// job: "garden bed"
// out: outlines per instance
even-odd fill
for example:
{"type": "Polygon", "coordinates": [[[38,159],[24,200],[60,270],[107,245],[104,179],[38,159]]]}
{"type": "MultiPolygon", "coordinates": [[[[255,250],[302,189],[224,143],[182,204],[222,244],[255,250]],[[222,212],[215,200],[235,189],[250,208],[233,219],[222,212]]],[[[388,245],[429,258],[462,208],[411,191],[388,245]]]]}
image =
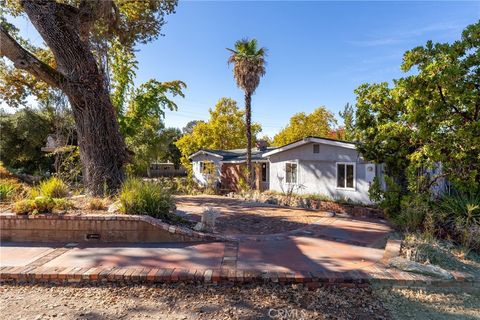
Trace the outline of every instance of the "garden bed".
{"type": "Polygon", "coordinates": [[[287,207],[334,212],[337,214],[344,214],[357,217],[383,218],[384,216],[383,211],[378,208],[357,203],[350,202],[346,200],[340,201],[341,200],[336,201],[327,197],[316,195],[295,195],[297,194],[288,195],[272,192],[265,192],[261,193],[257,192],[251,192],[242,194],[232,193],[227,194],[227,197],[256,203],[260,203],[287,207]]]}

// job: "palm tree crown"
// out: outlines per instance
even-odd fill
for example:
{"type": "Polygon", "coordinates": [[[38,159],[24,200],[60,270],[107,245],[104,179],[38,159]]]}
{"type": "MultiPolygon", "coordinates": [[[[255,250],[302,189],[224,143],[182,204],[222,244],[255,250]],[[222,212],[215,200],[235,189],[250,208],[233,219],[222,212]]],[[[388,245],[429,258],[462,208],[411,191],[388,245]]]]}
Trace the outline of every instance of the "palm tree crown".
{"type": "Polygon", "coordinates": [[[243,39],[235,42],[235,49],[227,49],[232,53],[228,60],[229,64],[234,63],[234,68],[233,73],[237,84],[241,89],[250,94],[254,92],[260,83],[260,79],[265,73],[265,64],[266,48],[258,48],[258,44],[256,39],[243,39]]]}

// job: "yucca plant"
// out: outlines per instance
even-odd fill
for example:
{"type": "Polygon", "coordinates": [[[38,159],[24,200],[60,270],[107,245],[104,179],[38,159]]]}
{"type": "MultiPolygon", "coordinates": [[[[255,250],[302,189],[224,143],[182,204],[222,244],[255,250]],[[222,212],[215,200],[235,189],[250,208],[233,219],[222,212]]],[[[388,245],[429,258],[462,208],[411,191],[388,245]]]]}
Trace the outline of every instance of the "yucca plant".
{"type": "Polygon", "coordinates": [[[459,239],[464,246],[473,249],[479,249],[480,245],[480,239],[478,239],[480,228],[480,192],[476,192],[456,193],[452,195],[443,197],[438,204],[438,208],[440,211],[444,227],[459,239]]]}
{"type": "Polygon", "coordinates": [[[440,201],[438,205],[444,220],[447,224],[453,224],[459,226],[466,226],[464,227],[480,225],[480,192],[468,192],[466,193],[456,193],[452,195],[443,197],[440,201]]]}

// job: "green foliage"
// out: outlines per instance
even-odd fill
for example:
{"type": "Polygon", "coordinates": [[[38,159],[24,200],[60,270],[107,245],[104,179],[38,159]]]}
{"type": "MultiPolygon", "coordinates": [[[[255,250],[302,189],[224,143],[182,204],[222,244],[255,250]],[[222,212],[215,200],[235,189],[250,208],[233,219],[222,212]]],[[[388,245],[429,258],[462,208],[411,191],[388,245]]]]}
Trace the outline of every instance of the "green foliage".
{"type": "Polygon", "coordinates": [[[411,232],[423,229],[425,218],[430,214],[432,214],[432,210],[429,199],[424,196],[404,196],[401,200],[400,206],[400,210],[398,214],[394,219],[394,222],[400,226],[403,229],[411,232]]]}
{"type": "Polygon", "coordinates": [[[41,196],[51,198],[63,198],[67,196],[68,194],[69,189],[67,185],[59,178],[57,177],[53,177],[49,179],[40,183],[38,189],[41,196]]]}
{"type": "Polygon", "coordinates": [[[355,135],[363,143],[358,147],[366,159],[385,163],[388,175],[396,178],[400,182],[405,176],[408,180],[401,183],[404,194],[408,188],[424,193],[429,191],[429,187],[438,179],[445,177],[459,190],[468,190],[480,183],[480,98],[480,75],[477,71],[480,64],[480,22],[469,26],[463,31],[461,39],[451,44],[441,43],[434,44],[430,41],[424,46],[417,47],[405,53],[401,70],[412,74],[394,81],[394,86],[390,88],[387,83],[362,85],[356,90],[357,98],[356,126],[355,135]],[[417,181],[418,177],[427,177],[428,181],[417,181]],[[440,164],[441,170],[432,171],[440,164]]]}
{"type": "Polygon", "coordinates": [[[374,181],[369,190],[369,196],[372,201],[377,202],[380,208],[382,208],[386,216],[393,219],[399,214],[401,210],[402,190],[400,185],[396,183],[394,179],[388,176],[384,176],[385,180],[386,187],[387,188],[383,189],[377,177],[374,181]]]}
{"type": "MultiPolygon", "coordinates": [[[[201,149],[228,149],[245,148],[247,144],[247,139],[245,135],[246,126],[245,121],[245,111],[238,108],[236,103],[233,99],[227,98],[221,98],[218,102],[213,110],[209,108],[210,118],[207,122],[199,122],[195,125],[190,133],[185,134],[175,143],[182,155],[181,162],[184,167],[191,171],[191,164],[188,157],[201,149]]],[[[252,137],[255,137],[261,130],[261,125],[254,123],[252,126],[252,137]]]]}
{"type": "Polygon", "coordinates": [[[73,207],[72,203],[66,199],[60,198],[54,198],[43,196],[39,196],[32,199],[24,199],[19,201],[14,204],[13,208],[13,212],[20,215],[25,214],[32,214],[51,213],[55,210],[65,211],[73,207]]]}
{"type": "Polygon", "coordinates": [[[354,141],[355,139],[355,135],[354,131],[355,127],[355,110],[354,106],[348,103],[344,106],[344,110],[339,112],[340,117],[343,119],[344,124],[341,136],[337,139],[349,141],[354,141]]]}
{"type": "Polygon", "coordinates": [[[0,113],[0,130],[1,134],[0,145],[0,159],[5,166],[17,169],[30,173],[37,171],[43,172],[48,170],[52,167],[53,161],[44,154],[40,149],[45,146],[47,136],[50,132],[52,123],[45,113],[29,108],[25,108],[12,114],[0,113]]]}
{"type": "Polygon", "coordinates": [[[116,106],[119,111],[118,118],[120,126],[120,130],[125,139],[127,146],[133,153],[133,157],[128,171],[139,174],[145,174],[151,162],[155,160],[172,161],[177,165],[179,164],[179,152],[174,143],[180,135],[177,129],[169,128],[165,129],[163,122],[165,114],[165,109],[176,110],[177,106],[169,97],[184,96],[182,91],[186,86],[182,81],[161,82],[150,80],[137,89],[131,91],[130,95],[121,99],[117,97],[113,100],[128,106],[124,109],[121,105],[116,106]]]}
{"type": "MultiPolygon", "coordinates": [[[[112,74],[129,74],[122,72],[127,69],[132,70],[132,60],[134,60],[135,45],[148,43],[161,35],[161,30],[165,22],[165,16],[174,13],[177,4],[177,0],[160,0],[129,1],[115,0],[113,1],[100,1],[104,6],[100,8],[92,8],[94,15],[98,15],[90,29],[91,33],[89,38],[90,46],[100,66],[107,65],[103,60],[107,56],[109,61],[108,65],[112,67],[112,74]]],[[[11,106],[23,105],[27,96],[34,95],[40,102],[47,97],[52,89],[44,82],[23,70],[14,67],[0,60],[0,97],[11,106]]],[[[9,23],[5,17],[24,15],[23,9],[19,1],[4,1],[1,8],[0,23],[21,45],[51,67],[55,67],[56,63],[51,52],[48,48],[35,47],[25,39],[21,38],[19,31],[13,24],[9,23]]],[[[58,11],[66,14],[78,9],[78,1],[56,0],[66,6],[58,11]],[[70,5],[76,8],[69,8],[70,5]]],[[[125,78],[112,76],[113,88],[121,87],[125,83],[125,78]]],[[[115,103],[121,104],[121,101],[113,99],[115,103]]],[[[121,100],[121,94],[116,96],[121,100]]],[[[83,9],[88,9],[85,5],[83,9]]]]}
{"type": "Polygon", "coordinates": [[[238,87],[245,91],[246,95],[252,95],[260,83],[260,78],[265,75],[265,66],[266,48],[258,48],[258,43],[256,39],[243,39],[235,42],[235,49],[227,49],[231,54],[228,60],[229,64],[233,63],[234,65],[233,73],[238,87]]]}
{"type": "Polygon", "coordinates": [[[440,223],[443,228],[452,235],[453,238],[459,239],[463,246],[476,249],[480,249],[480,191],[471,191],[469,192],[457,193],[453,195],[443,197],[437,204],[437,206],[441,214],[441,218],[440,223]]]}
{"type": "Polygon", "coordinates": [[[6,201],[12,198],[14,194],[16,189],[16,185],[10,180],[4,179],[0,179],[0,202],[6,201]]]}
{"type": "Polygon", "coordinates": [[[273,137],[273,145],[280,146],[302,139],[309,136],[326,137],[331,137],[333,129],[336,124],[335,116],[323,106],[316,109],[311,114],[306,114],[302,112],[294,114],[290,119],[289,124],[273,137]]]}
{"type": "Polygon", "coordinates": [[[171,212],[174,207],[174,201],[170,191],[164,188],[157,183],[147,181],[143,181],[139,179],[131,178],[124,182],[124,184],[119,194],[120,208],[121,212],[128,214],[141,215],[147,215],[164,220],[169,221],[173,219],[174,217],[171,212]]]}

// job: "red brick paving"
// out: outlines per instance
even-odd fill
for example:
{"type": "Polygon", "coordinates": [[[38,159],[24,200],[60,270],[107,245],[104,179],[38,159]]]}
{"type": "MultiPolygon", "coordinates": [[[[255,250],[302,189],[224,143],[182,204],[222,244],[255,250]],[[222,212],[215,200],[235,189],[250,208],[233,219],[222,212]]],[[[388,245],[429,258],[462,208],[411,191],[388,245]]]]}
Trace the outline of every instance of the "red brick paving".
{"type": "Polygon", "coordinates": [[[273,235],[234,235],[231,242],[175,243],[149,244],[122,244],[82,245],[67,248],[60,244],[38,246],[26,243],[2,243],[0,247],[0,281],[98,282],[105,281],[126,283],[135,282],[195,282],[216,283],[225,282],[236,283],[255,282],[304,283],[313,288],[321,283],[350,286],[372,284],[408,286],[431,284],[439,287],[458,286],[465,288],[479,288],[479,281],[461,273],[454,273],[456,281],[445,281],[385,268],[383,262],[398,254],[400,243],[394,240],[389,241],[385,249],[383,241],[390,231],[389,227],[380,221],[343,218],[321,218],[314,223],[295,230],[273,235]]]}

